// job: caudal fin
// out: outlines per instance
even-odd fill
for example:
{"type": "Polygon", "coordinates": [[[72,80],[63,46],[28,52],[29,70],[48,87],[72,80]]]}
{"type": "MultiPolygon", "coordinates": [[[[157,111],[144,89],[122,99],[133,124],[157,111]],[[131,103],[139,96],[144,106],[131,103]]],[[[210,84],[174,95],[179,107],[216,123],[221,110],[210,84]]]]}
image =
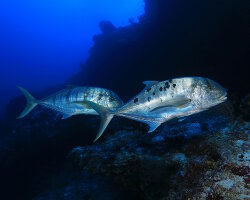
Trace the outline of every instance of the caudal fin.
{"type": "Polygon", "coordinates": [[[24,109],[17,119],[23,118],[24,117],[38,104],[35,98],[27,91],[23,88],[19,86],[18,87],[25,97],[27,102],[25,109],[24,109]]]}
{"type": "Polygon", "coordinates": [[[101,121],[98,133],[96,136],[95,140],[93,141],[96,142],[98,140],[105,130],[109,123],[112,119],[114,115],[115,114],[110,113],[106,108],[93,102],[89,101],[85,101],[82,103],[86,104],[92,108],[98,113],[99,113],[100,117],[101,117],[101,121]]]}

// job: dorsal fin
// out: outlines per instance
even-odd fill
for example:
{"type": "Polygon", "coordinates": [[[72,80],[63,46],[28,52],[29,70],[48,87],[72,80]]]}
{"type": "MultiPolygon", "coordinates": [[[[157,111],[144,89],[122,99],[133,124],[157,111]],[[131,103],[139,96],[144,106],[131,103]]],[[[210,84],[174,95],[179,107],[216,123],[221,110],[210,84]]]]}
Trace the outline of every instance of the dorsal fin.
{"type": "Polygon", "coordinates": [[[149,80],[151,81],[144,81],[143,84],[144,84],[146,88],[148,88],[158,83],[160,81],[153,81],[149,80]]]}

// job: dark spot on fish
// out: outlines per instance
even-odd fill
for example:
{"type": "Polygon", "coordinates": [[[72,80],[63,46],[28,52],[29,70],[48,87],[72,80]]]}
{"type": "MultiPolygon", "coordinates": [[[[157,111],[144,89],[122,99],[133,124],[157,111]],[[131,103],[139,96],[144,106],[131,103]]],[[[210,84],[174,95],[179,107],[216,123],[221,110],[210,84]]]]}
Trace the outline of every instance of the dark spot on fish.
{"type": "Polygon", "coordinates": [[[138,102],[138,98],[135,98],[134,101],[134,103],[137,103],[138,102]]]}
{"type": "Polygon", "coordinates": [[[161,91],[164,89],[161,87],[158,89],[161,91]]]}
{"type": "Polygon", "coordinates": [[[165,87],[167,88],[171,87],[170,86],[169,82],[165,82],[165,87]]]}
{"type": "Polygon", "coordinates": [[[152,98],[148,97],[148,101],[149,103],[151,99],[152,98]]]}
{"type": "Polygon", "coordinates": [[[110,96],[109,99],[110,102],[114,101],[114,100],[113,96],[110,96]]]}
{"type": "Polygon", "coordinates": [[[152,87],[147,88],[146,92],[147,91],[148,93],[151,89],[151,88],[152,87]]]}
{"type": "Polygon", "coordinates": [[[155,92],[151,93],[154,95],[155,95],[155,92]]]}
{"type": "MultiPolygon", "coordinates": [[[[103,94],[101,92],[98,96],[98,100],[101,100],[103,96],[103,94]]],[[[110,98],[111,98],[111,97],[110,96],[110,98]]]]}
{"type": "Polygon", "coordinates": [[[243,159],[244,157],[243,153],[242,155],[241,153],[239,156],[240,159],[243,159]]]}
{"type": "Polygon", "coordinates": [[[173,84],[174,89],[176,86],[176,84],[173,84]]]}

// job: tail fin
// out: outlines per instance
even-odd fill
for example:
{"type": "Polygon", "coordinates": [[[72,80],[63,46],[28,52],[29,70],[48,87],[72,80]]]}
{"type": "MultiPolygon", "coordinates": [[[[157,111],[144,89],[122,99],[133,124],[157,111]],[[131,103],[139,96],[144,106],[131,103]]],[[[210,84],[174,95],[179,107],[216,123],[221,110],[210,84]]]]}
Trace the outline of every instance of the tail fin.
{"type": "Polygon", "coordinates": [[[27,91],[23,88],[18,86],[18,87],[23,94],[26,98],[27,104],[25,108],[21,114],[16,118],[19,119],[24,117],[38,104],[35,98],[27,91]]]}
{"type": "Polygon", "coordinates": [[[109,111],[104,107],[93,102],[89,101],[85,101],[82,103],[86,104],[95,110],[100,115],[101,119],[100,127],[95,139],[94,142],[96,142],[103,133],[108,125],[109,123],[112,119],[114,115],[114,114],[109,111]]]}

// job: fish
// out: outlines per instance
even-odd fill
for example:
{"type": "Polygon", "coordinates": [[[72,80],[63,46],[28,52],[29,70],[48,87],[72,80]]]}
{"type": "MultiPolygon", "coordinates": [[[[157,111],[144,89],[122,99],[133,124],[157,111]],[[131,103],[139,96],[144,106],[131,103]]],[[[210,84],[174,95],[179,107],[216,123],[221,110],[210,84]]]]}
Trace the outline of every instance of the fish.
{"type": "Polygon", "coordinates": [[[98,139],[103,133],[111,120],[115,116],[120,116],[148,124],[149,128],[148,132],[152,132],[156,129],[163,123],[175,118],[179,119],[180,122],[188,116],[204,111],[223,102],[227,99],[227,90],[218,83],[208,78],[198,77],[183,77],[162,81],[144,81],[145,88],[141,92],[125,104],[114,111],[112,111],[102,106],[90,101],[85,101],[84,103],[90,106],[100,114],[101,118],[101,124],[97,136],[98,139]]]}
{"type": "Polygon", "coordinates": [[[77,102],[89,101],[93,102],[101,106],[110,110],[110,111],[114,110],[123,105],[123,101],[121,100],[119,96],[112,91],[107,89],[95,87],[86,87],[72,86],[70,85],[64,89],[57,92],[43,99],[39,100],[35,99],[29,92],[22,87],[18,86],[19,89],[26,98],[27,103],[25,108],[22,112],[17,118],[18,119],[25,117],[29,113],[38,105],[42,105],[43,106],[61,113],[62,115],[62,119],[66,119],[74,115],[84,114],[91,115],[98,115],[98,113],[93,109],[86,104],[82,103],[80,104],[77,102]]]}

